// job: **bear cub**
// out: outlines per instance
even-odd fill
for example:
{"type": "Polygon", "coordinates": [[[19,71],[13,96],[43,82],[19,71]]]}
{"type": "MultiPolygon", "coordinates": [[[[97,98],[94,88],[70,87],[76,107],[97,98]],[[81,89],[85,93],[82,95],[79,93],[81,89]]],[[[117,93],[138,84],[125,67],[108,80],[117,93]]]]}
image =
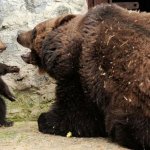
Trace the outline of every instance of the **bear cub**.
{"type": "MultiPolygon", "coordinates": [[[[3,96],[11,101],[15,101],[15,97],[13,95],[10,91],[6,83],[2,80],[1,76],[2,76],[8,73],[15,73],[19,72],[19,68],[15,66],[9,66],[5,64],[0,63],[0,95],[3,96]]],[[[8,127],[13,125],[13,122],[11,121],[7,121],[6,118],[6,105],[4,100],[1,96],[0,98],[0,126],[3,126],[8,127]]],[[[0,41],[0,52],[3,52],[6,48],[5,44],[0,41]]]]}

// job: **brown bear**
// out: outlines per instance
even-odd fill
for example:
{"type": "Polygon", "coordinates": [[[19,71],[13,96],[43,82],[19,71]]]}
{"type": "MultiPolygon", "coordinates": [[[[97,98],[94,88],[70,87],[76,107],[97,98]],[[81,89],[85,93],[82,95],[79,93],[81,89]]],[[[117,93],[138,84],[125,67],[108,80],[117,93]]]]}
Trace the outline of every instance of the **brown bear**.
{"type": "Polygon", "coordinates": [[[115,142],[123,146],[134,149],[143,149],[150,150],[150,62],[150,14],[146,13],[141,13],[134,11],[128,11],[116,5],[103,4],[92,8],[86,15],[70,15],[60,17],[43,22],[38,25],[32,30],[18,34],[17,41],[22,45],[32,50],[30,52],[22,56],[23,60],[28,63],[38,66],[41,69],[45,71],[56,80],[56,99],[50,111],[41,114],[38,120],[39,131],[50,134],[62,135],[65,136],[69,130],[73,136],[81,137],[108,136],[115,142]]]}
{"type": "MultiPolygon", "coordinates": [[[[13,125],[13,122],[11,121],[7,121],[6,118],[6,106],[5,102],[1,96],[0,98],[0,127],[3,126],[8,127],[13,125]]],[[[0,78],[0,95],[4,96],[5,97],[11,101],[15,101],[15,97],[13,95],[10,91],[7,85],[2,79],[1,77],[0,78]]],[[[1,76],[7,74],[8,73],[12,73],[19,72],[19,68],[15,66],[10,66],[0,63],[0,77],[1,76]]],[[[6,49],[5,43],[4,45],[0,40],[0,52],[1,52],[6,49]]]]}

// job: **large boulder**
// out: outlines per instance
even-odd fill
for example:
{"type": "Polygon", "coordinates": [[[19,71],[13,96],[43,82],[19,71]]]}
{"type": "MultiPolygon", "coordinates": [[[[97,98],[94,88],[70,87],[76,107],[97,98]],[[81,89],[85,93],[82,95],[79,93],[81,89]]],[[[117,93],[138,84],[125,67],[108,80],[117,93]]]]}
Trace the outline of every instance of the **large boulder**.
{"type": "Polygon", "coordinates": [[[22,69],[19,74],[7,75],[3,78],[7,83],[16,96],[16,102],[12,103],[8,102],[9,111],[8,117],[15,120],[31,120],[36,119],[39,114],[44,111],[48,110],[51,103],[55,97],[54,91],[55,85],[55,80],[51,79],[46,75],[39,75],[38,69],[30,65],[25,64],[19,56],[25,52],[25,48],[21,46],[16,42],[16,38],[18,30],[27,30],[32,28],[38,23],[50,18],[58,16],[64,14],[73,13],[77,14],[86,12],[87,8],[86,4],[86,0],[62,0],[58,1],[54,0],[13,0],[0,0],[0,38],[7,46],[7,50],[0,55],[0,62],[3,62],[9,65],[14,65],[18,66],[22,69]]]}

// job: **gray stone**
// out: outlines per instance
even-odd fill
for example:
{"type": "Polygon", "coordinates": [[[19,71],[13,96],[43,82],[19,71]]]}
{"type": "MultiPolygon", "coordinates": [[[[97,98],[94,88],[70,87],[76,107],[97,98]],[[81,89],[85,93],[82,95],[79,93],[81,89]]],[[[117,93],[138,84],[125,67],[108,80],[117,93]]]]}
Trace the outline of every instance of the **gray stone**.
{"type": "Polygon", "coordinates": [[[22,60],[20,56],[22,54],[29,50],[16,43],[16,39],[18,30],[28,30],[34,27],[38,23],[50,18],[58,16],[64,14],[73,13],[77,14],[80,13],[84,13],[87,11],[86,0],[0,0],[0,38],[3,42],[7,44],[7,50],[0,54],[0,61],[9,65],[15,65],[20,66],[21,70],[19,74],[10,74],[3,77],[16,97],[16,102],[12,103],[8,101],[8,117],[15,120],[28,120],[28,119],[32,120],[36,119],[39,114],[40,113],[47,110],[55,97],[54,88],[55,90],[55,81],[45,74],[39,76],[38,69],[30,65],[25,64],[22,60]]]}

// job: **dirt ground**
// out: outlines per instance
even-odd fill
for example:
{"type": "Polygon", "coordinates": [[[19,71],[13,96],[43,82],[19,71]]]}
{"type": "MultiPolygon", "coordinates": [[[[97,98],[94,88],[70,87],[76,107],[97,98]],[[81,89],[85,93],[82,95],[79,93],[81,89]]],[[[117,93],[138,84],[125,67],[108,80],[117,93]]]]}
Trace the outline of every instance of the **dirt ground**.
{"type": "Polygon", "coordinates": [[[13,127],[5,128],[0,128],[0,150],[126,150],[116,145],[111,143],[104,139],[100,138],[76,138],[72,137],[70,138],[57,136],[47,135],[38,132],[38,131],[36,122],[16,122],[13,127]]]}

